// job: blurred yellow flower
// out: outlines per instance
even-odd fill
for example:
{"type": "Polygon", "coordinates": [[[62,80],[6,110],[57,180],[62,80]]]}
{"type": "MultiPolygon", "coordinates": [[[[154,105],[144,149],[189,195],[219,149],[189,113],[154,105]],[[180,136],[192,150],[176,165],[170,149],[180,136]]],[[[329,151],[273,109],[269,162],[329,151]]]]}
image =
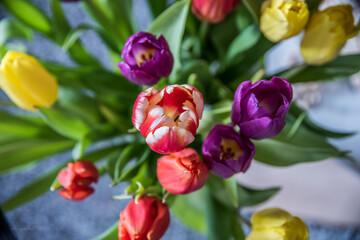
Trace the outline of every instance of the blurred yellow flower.
{"type": "Polygon", "coordinates": [[[260,21],[260,28],[262,32],[266,38],[273,42],[278,42],[285,39],[289,38],[298,34],[302,31],[306,24],[308,20],[309,16],[309,11],[306,2],[299,0],[283,1],[285,0],[266,0],[262,5],[260,21]]]}
{"type": "Polygon", "coordinates": [[[23,53],[12,51],[8,51],[2,60],[0,68],[0,86],[13,102],[21,108],[31,111],[35,111],[36,110],[35,106],[42,107],[49,107],[56,101],[58,93],[58,84],[54,78],[35,58],[23,53]]]}
{"type": "Polygon", "coordinates": [[[258,211],[253,215],[251,219],[252,227],[252,231],[246,240],[309,240],[309,234],[308,229],[306,225],[300,218],[293,216],[289,213],[281,209],[277,208],[272,208],[258,211]]]}
{"type": "Polygon", "coordinates": [[[358,27],[354,25],[354,20],[352,12],[353,10],[352,5],[347,4],[330,7],[323,11],[315,13],[311,18],[305,32],[301,45],[301,52],[306,62],[313,65],[321,65],[337,57],[347,40],[357,35],[359,31],[358,27]]]}

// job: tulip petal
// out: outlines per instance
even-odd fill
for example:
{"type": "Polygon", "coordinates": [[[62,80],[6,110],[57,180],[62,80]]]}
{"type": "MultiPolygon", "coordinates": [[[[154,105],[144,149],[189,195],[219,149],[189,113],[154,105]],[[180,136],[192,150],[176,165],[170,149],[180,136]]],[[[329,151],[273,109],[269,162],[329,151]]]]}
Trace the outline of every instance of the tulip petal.
{"type": "Polygon", "coordinates": [[[158,159],[157,164],[157,174],[160,184],[168,191],[174,194],[181,194],[186,193],[189,188],[192,184],[195,177],[188,168],[183,165],[180,158],[176,158],[169,156],[164,156],[158,159]]]}
{"type": "Polygon", "coordinates": [[[66,168],[60,171],[58,175],[58,179],[61,185],[65,188],[70,188],[76,176],[76,174],[74,170],[74,164],[72,163],[68,163],[66,168]]]}
{"type": "Polygon", "coordinates": [[[235,125],[239,124],[241,120],[242,116],[241,112],[242,110],[241,105],[243,96],[245,96],[250,89],[252,84],[251,85],[251,81],[245,81],[239,85],[235,93],[234,100],[232,105],[231,116],[232,123],[235,125]]]}
{"type": "Polygon", "coordinates": [[[157,99],[156,95],[158,95],[158,91],[154,88],[150,88],[140,93],[138,97],[135,102],[133,109],[132,121],[136,129],[140,131],[140,127],[141,125],[145,120],[147,116],[148,112],[148,108],[150,104],[156,104],[157,102],[156,98],[157,99]]]}
{"type": "Polygon", "coordinates": [[[0,84],[1,88],[5,91],[9,98],[18,106],[29,111],[36,111],[36,109],[33,104],[36,101],[26,92],[25,92],[21,86],[17,77],[13,72],[10,66],[6,63],[1,66],[2,72],[0,72],[0,84]]]}
{"type": "Polygon", "coordinates": [[[97,182],[98,178],[98,171],[97,169],[92,162],[86,161],[76,161],[73,168],[76,175],[82,178],[88,178],[95,182],[97,182]]]}
{"type": "Polygon", "coordinates": [[[48,107],[52,105],[56,101],[58,92],[58,86],[56,81],[40,64],[24,57],[20,57],[15,59],[13,63],[14,70],[19,79],[21,86],[33,97],[35,101],[35,105],[40,106],[48,107]],[[36,84],[33,82],[36,81],[36,84]]]}
{"type": "Polygon", "coordinates": [[[76,190],[72,190],[64,189],[60,191],[59,190],[59,195],[67,199],[74,201],[80,201],[86,198],[94,192],[94,189],[90,187],[84,187],[76,190]]]}
{"type": "Polygon", "coordinates": [[[270,117],[264,117],[256,119],[250,121],[244,122],[239,125],[240,127],[240,131],[246,136],[259,140],[261,139],[274,137],[276,135],[282,130],[286,123],[284,119],[280,118],[271,119],[270,117]]]}
{"type": "Polygon", "coordinates": [[[293,90],[291,85],[286,79],[274,76],[273,76],[271,80],[269,81],[276,85],[283,95],[287,98],[288,102],[291,102],[293,97],[293,90]]]}
{"type": "Polygon", "coordinates": [[[159,201],[156,201],[157,209],[157,213],[156,217],[153,221],[152,227],[148,233],[147,235],[148,239],[149,240],[158,240],[163,236],[167,229],[170,223],[170,214],[168,209],[167,206],[159,201]]]}

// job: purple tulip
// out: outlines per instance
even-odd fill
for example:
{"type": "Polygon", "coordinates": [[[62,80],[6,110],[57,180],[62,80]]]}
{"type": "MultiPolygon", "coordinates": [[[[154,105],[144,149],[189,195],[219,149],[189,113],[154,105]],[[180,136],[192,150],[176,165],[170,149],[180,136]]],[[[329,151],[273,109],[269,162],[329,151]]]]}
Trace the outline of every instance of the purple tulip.
{"type": "Polygon", "coordinates": [[[173,64],[173,57],[165,38],[161,35],[157,40],[155,35],[144,32],[138,32],[128,38],[123,48],[121,56],[125,61],[118,63],[118,66],[125,77],[135,84],[142,85],[151,86],[155,84],[163,77],[169,76],[172,70],[173,64]]]}
{"type": "Polygon", "coordinates": [[[236,173],[241,172],[245,172],[249,167],[252,159],[255,153],[255,147],[253,143],[247,138],[241,135],[234,130],[233,126],[229,125],[216,125],[210,132],[203,142],[202,149],[204,160],[209,166],[215,175],[224,178],[228,178],[236,173]]]}
{"type": "Polygon", "coordinates": [[[265,80],[261,80],[252,85],[251,81],[246,81],[240,84],[235,93],[234,101],[232,105],[231,119],[234,125],[238,125],[242,134],[250,138],[257,139],[271,138],[279,133],[285,125],[285,116],[289,108],[293,96],[292,88],[289,82],[285,79],[274,76],[270,81],[265,80]]]}

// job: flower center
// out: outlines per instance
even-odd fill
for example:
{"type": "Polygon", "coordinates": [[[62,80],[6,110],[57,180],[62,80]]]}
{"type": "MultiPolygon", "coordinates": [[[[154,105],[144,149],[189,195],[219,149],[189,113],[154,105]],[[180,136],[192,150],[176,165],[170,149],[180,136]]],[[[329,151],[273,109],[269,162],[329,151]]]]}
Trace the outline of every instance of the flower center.
{"type": "Polygon", "coordinates": [[[220,152],[220,160],[234,159],[236,162],[240,156],[243,155],[244,152],[243,151],[235,140],[231,139],[223,139],[219,148],[220,152]]]}
{"type": "Polygon", "coordinates": [[[152,59],[155,54],[156,49],[142,49],[137,52],[134,57],[135,57],[135,60],[138,66],[140,67],[142,63],[151,59],[152,59]]]}

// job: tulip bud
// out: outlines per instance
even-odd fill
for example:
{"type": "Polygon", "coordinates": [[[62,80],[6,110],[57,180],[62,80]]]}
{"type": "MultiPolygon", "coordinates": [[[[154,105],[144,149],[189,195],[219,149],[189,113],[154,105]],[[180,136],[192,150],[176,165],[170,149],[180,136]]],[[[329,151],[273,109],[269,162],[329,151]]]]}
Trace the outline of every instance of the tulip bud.
{"type": "Polygon", "coordinates": [[[242,134],[250,138],[257,139],[271,138],[279,133],[285,125],[285,121],[284,119],[291,103],[293,94],[291,84],[286,80],[275,76],[269,81],[261,80],[253,84],[249,81],[242,82],[236,90],[234,100],[232,107],[231,118],[234,125],[238,125],[242,134]]]}
{"type": "Polygon", "coordinates": [[[199,19],[210,23],[218,23],[222,21],[231,10],[237,6],[240,2],[240,0],[193,0],[192,3],[192,11],[195,16],[199,19]]]}
{"type": "Polygon", "coordinates": [[[317,65],[323,64],[337,57],[347,40],[357,35],[360,27],[354,26],[354,20],[352,12],[353,11],[352,6],[348,4],[344,4],[331,7],[323,11],[315,13],[311,18],[305,32],[305,34],[301,43],[301,52],[304,59],[308,64],[317,65]]]}
{"type": "Polygon", "coordinates": [[[210,132],[203,142],[202,148],[202,152],[204,157],[204,161],[209,165],[214,174],[222,178],[228,178],[237,173],[241,172],[245,172],[249,167],[252,159],[255,153],[255,147],[251,141],[247,138],[241,135],[235,131],[231,125],[216,125],[210,132]]]}
{"type": "Polygon", "coordinates": [[[149,146],[154,151],[163,154],[168,154],[177,152],[185,149],[187,145],[193,142],[204,108],[204,103],[202,95],[195,87],[188,85],[170,85],[158,91],[152,87],[140,93],[136,100],[133,109],[132,121],[136,129],[139,130],[149,146]]]}
{"type": "Polygon", "coordinates": [[[163,77],[168,77],[172,71],[173,63],[173,58],[166,40],[162,35],[157,40],[155,35],[144,32],[138,32],[128,38],[123,48],[121,56],[125,61],[118,63],[118,67],[120,68],[121,72],[127,79],[136,84],[141,85],[151,86],[155,84],[163,77]]]}
{"type": "Polygon", "coordinates": [[[205,183],[209,175],[209,170],[208,166],[204,163],[200,161],[200,156],[194,149],[188,148],[178,152],[174,153],[166,156],[160,157],[157,162],[157,176],[161,185],[169,192],[175,194],[186,194],[197,190],[201,188],[205,183]]]}
{"type": "Polygon", "coordinates": [[[67,168],[60,171],[58,175],[58,179],[60,183],[64,189],[58,192],[61,196],[69,200],[78,201],[82,200],[90,195],[94,192],[94,189],[90,186],[93,182],[96,183],[98,179],[98,171],[92,162],[86,161],[77,161],[74,163],[68,163],[67,168]]]}
{"type": "Polygon", "coordinates": [[[266,38],[273,42],[278,42],[285,39],[289,38],[298,34],[302,31],[306,24],[308,20],[309,16],[309,11],[306,2],[299,0],[292,0],[288,1],[280,0],[266,0],[262,5],[260,21],[260,28],[262,32],[266,38]]]}
{"type": "Polygon", "coordinates": [[[292,216],[291,214],[281,209],[277,208],[271,208],[269,209],[262,210],[254,214],[251,219],[252,227],[252,231],[246,240],[286,240],[290,239],[299,240],[309,240],[309,233],[308,229],[306,225],[300,218],[292,216]]]}
{"type": "Polygon", "coordinates": [[[127,206],[120,214],[120,219],[118,227],[118,234],[119,240],[159,240],[163,236],[167,229],[170,223],[170,216],[168,208],[166,204],[164,204],[159,200],[155,198],[145,197],[141,197],[138,201],[132,200],[127,206]]]}
{"type": "Polygon", "coordinates": [[[23,109],[31,111],[35,111],[36,107],[49,107],[56,101],[58,94],[58,86],[56,81],[52,75],[34,58],[26,54],[13,51],[8,51],[2,60],[0,70],[0,86],[3,90],[16,105],[23,109]]]}

